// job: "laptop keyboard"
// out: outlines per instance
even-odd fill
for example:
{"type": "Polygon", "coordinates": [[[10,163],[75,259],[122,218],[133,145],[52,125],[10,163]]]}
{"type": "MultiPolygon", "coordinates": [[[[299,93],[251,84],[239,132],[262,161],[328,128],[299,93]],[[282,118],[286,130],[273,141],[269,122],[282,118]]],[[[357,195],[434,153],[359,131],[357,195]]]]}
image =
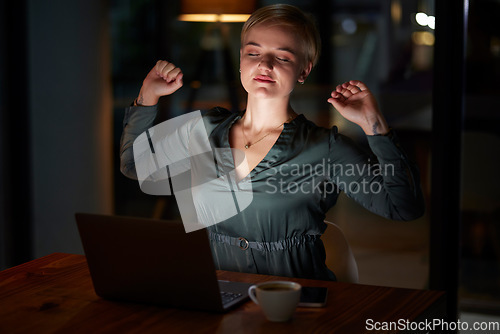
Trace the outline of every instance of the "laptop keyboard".
{"type": "Polygon", "coordinates": [[[224,291],[222,291],[220,292],[221,296],[223,305],[224,305],[242,296],[242,294],[240,293],[236,293],[224,291]]]}

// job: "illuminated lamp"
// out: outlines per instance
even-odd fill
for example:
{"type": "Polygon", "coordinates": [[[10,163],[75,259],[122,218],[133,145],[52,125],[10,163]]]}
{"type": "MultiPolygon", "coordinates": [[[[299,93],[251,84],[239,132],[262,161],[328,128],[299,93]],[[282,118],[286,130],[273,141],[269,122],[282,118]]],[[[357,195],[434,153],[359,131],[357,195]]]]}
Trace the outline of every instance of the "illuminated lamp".
{"type": "Polygon", "coordinates": [[[182,21],[201,22],[245,22],[253,11],[255,10],[255,0],[182,0],[181,3],[180,14],[178,19],[182,21]]]}

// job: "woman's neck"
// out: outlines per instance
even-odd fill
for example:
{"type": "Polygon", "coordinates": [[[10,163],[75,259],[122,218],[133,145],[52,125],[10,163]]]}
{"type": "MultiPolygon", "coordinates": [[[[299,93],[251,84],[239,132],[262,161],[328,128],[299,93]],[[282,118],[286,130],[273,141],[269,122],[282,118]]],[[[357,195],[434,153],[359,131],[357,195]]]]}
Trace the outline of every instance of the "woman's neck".
{"type": "Polygon", "coordinates": [[[245,128],[249,129],[253,132],[258,133],[269,129],[274,128],[287,121],[292,117],[296,115],[295,114],[289,103],[289,99],[267,99],[253,98],[249,95],[248,97],[247,106],[243,121],[245,128]]]}

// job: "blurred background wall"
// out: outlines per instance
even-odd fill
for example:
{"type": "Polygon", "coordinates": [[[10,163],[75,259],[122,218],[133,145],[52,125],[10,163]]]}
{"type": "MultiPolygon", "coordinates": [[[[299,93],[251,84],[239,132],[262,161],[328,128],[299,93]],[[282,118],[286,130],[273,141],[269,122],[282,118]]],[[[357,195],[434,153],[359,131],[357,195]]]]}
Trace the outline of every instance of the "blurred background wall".
{"type": "Polygon", "coordinates": [[[101,0],[69,2],[64,1],[38,1],[2,2],[2,38],[6,41],[2,45],[2,195],[3,199],[2,214],[2,267],[8,266],[54,252],[82,253],[73,213],[80,211],[113,213],[112,129],[113,109],[112,91],[109,4],[101,0]]]}

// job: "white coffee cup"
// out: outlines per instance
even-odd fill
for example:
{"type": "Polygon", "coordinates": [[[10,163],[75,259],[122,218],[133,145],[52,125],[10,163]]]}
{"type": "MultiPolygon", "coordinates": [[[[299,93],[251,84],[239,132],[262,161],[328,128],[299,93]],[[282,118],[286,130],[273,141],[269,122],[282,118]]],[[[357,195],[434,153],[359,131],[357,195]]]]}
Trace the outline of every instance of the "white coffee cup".
{"type": "Polygon", "coordinates": [[[248,294],[253,301],[260,306],[264,314],[268,320],[278,322],[284,322],[291,319],[299,302],[301,293],[301,285],[295,282],[283,281],[270,281],[251,286],[248,290],[248,294]]]}

